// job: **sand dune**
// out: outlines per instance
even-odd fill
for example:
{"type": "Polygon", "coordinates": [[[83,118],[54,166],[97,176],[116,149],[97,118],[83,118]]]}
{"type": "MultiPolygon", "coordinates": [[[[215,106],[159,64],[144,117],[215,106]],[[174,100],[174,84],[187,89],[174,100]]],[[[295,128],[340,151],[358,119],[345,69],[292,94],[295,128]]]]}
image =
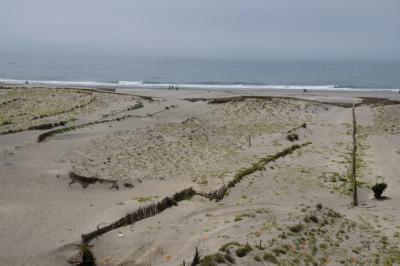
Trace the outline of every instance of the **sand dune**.
{"type": "Polygon", "coordinates": [[[91,241],[89,245],[98,265],[180,265],[192,262],[196,246],[200,255],[200,265],[316,265],[379,265],[400,263],[400,216],[398,211],[400,182],[397,164],[400,158],[400,106],[394,102],[361,99],[367,97],[400,99],[396,93],[357,93],[261,91],[212,92],[197,90],[125,90],[123,94],[78,89],[28,88],[0,88],[0,132],[8,134],[0,135],[0,256],[4,265],[68,265],[68,259],[78,254],[81,235],[105,226],[144,206],[189,187],[205,194],[228,184],[240,172],[255,166],[259,160],[278,153],[295,144],[309,144],[255,169],[230,188],[224,198],[217,202],[198,195],[160,213],[135,223],[108,232],[91,241]],[[358,128],[357,177],[359,181],[359,207],[351,207],[351,190],[352,110],[341,106],[364,102],[356,110],[358,128]],[[55,124],[55,128],[73,128],[58,133],[38,144],[38,135],[53,129],[31,130],[32,126],[62,122],[66,125],[55,124]],[[385,193],[387,200],[374,201],[370,187],[378,178],[382,176],[389,186],[385,193]],[[210,104],[206,99],[239,96],[272,96],[270,97],[246,97],[241,100],[210,104]],[[71,173],[99,179],[82,186],[79,182],[71,182],[71,173]],[[286,138],[290,132],[299,138],[293,142],[286,138]],[[187,98],[202,98],[202,101],[188,101],[187,98]]]}

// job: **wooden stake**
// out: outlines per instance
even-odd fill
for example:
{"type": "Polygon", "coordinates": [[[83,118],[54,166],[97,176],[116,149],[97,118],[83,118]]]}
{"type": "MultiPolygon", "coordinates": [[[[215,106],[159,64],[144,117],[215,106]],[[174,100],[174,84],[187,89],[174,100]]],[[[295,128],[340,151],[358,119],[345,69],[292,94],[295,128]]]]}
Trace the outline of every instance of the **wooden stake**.
{"type": "Polygon", "coordinates": [[[353,191],[353,206],[358,206],[357,183],[356,176],[356,158],[357,148],[356,135],[357,131],[356,128],[357,128],[355,112],[355,104],[353,104],[352,112],[353,122],[353,141],[352,160],[352,171],[353,191]]]}

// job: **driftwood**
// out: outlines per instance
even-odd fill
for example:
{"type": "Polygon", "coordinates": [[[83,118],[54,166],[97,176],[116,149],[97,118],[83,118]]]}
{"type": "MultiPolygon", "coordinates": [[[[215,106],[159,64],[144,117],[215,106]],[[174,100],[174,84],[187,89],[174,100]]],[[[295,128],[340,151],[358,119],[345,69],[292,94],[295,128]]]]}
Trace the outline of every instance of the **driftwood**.
{"type": "Polygon", "coordinates": [[[38,125],[32,126],[26,129],[29,130],[46,130],[51,129],[55,127],[64,126],[66,125],[67,121],[62,121],[54,123],[49,123],[38,125]]]}
{"type": "Polygon", "coordinates": [[[273,98],[269,96],[239,96],[237,97],[218,98],[215,98],[208,101],[209,104],[218,104],[230,102],[238,102],[243,101],[247,99],[255,99],[270,100],[273,98]]]}
{"type": "Polygon", "coordinates": [[[90,184],[98,183],[104,184],[102,183],[111,184],[111,188],[118,189],[120,189],[116,180],[111,180],[95,177],[88,177],[80,175],[74,172],[71,172],[70,175],[69,175],[71,180],[69,184],[70,185],[76,182],[80,183],[83,188],[87,188],[90,184]]]}
{"type": "Polygon", "coordinates": [[[386,105],[395,105],[400,104],[400,101],[388,99],[388,98],[367,97],[358,97],[363,100],[362,101],[362,102],[358,104],[356,104],[356,106],[365,105],[379,106],[386,105]]]}
{"type": "Polygon", "coordinates": [[[230,102],[238,102],[243,101],[247,99],[255,99],[270,100],[273,98],[269,96],[236,96],[234,97],[214,98],[187,98],[184,100],[192,102],[202,101],[206,101],[210,104],[218,104],[230,102]]]}
{"type": "MultiPolygon", "coordinates": [[[[7,131],[1,132],[0,131],[0,135],[4,135],[17,133],[26,131],[31,130],[46,130],[51,129],[56,127],[65,126],[67,122],[68,121],[59,121],[61,122],[51,123],[47,123],[33,126],[27,127],[29,128],[17,129],[11,129],[7,131]]],[[[11,124],[11,122],[7,123],[7,124],[11,124]]],[[[7,125],[6,124],[2,124],[5,125],[7,125]]]]}

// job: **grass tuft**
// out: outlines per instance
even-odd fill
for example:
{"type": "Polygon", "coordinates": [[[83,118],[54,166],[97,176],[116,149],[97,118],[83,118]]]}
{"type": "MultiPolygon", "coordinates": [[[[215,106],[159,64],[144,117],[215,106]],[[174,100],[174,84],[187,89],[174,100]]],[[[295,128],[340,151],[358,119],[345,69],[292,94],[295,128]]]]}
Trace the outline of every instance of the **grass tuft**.
{"type": "Polygon", "coordinates": [[[252,247],[250,245],[246,244],[247,245],[238,248],[235,252],[238,257],[243,257],[247,255],[248,253],[252,251],[252,247]]]}

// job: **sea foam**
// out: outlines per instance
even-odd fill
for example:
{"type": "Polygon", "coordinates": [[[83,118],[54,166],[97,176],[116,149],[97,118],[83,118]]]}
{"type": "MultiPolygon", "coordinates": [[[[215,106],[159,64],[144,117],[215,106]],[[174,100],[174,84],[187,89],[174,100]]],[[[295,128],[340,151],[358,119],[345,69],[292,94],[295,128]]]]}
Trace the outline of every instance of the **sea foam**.
{"type": "Polygon", "coordinates": [[[219,90],[291,90],[314,91],[383,91],[398,92],[400,89],[370,88],[356,88],[333,85],[273,85],[255,84],[237,83],[233,84],[213,83],[160,83],[154,82],[132,81],[101,82],[93,81],[70,81],[38,80],[0,79],[0,84],[7,85],[22,85],[28,83],[33,85],[58,86],[96,87],[132,88],[168,88],[171,86],[177,87],[181,89],[196,89],[219,90]]]}

